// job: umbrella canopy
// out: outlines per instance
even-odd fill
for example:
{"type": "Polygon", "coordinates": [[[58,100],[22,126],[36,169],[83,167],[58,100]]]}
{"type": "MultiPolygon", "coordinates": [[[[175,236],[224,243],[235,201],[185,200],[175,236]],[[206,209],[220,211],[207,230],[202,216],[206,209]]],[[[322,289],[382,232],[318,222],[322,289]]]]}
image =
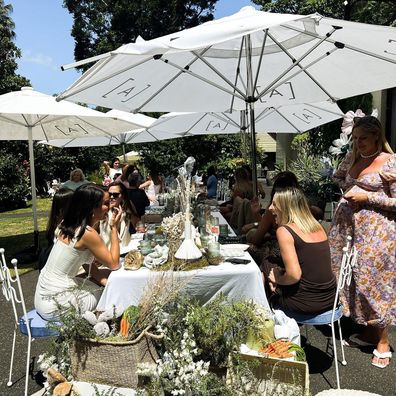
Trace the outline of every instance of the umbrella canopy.
{"type": "MultiPolygon", "coordinates": [[[[58,98],[91,103],[132,112],[145,111],[228,111],[249,109],[252,137],[255,133],[255,103],[266,107],[299,103],[315,103],[329,100],[333,102],[339,99],[396,86],[396,28],[358,23],[329,18],[316,14],[306,16],[268,13],[245,7],[236,14],[149,41],[140,40],[103,55],[99,61],[58,98]]],[[[98,60],[96,57],[66,67],[71,67],[98,60]]],[[[255,158],[252,158],[253,183],[256,179],[255,158]]],[[[255,142],[252,138],[252,152],[255,152],[255,142]]]]}
{"type": "Polygon", "coordinates": [[[36,207],[36,191],[33,146],[33,140],[38,140],[65,137],[113,135],[137,127],[129,122],[121,120],[79,105],[65,101],[57,102],[54,97],[35,91],[30,87],[25,87],[18,91],[0,95],[0,140],[29,140],[29,153],[33,207],[34,227],[37,244],[38,236],[38,229],[36,207]]]}
{"type": "MultiPolygon", "coordinates": [[[[259,109],[256,113],[255,123],[256,125],[256,131],[263,132],[286,133],[294,133],[303,132],[332,121],[339,118],[343,117],[343,113],[336,104],[325,102],[316,104],[300,104],[289,106],[280,106],[271,108],[259,109]]],[[[244,111],[235,111],[231,113],[222,112],[218,113],[211,112],[205,113],[180,113],[174,112],[163,115],[147,129],[151,134],[156,135],[167,133],[181,137],[194,135],[217,134],[224,134],[237,133],[245,129],[249,129],[250,125],[245,123],[244,111]]]]}
{"type": "MultiPolygon", "coordinates": [[[[255,102],[265,106],[273,106],[297,103],[311,103],[339,99],[396,86],[396,28],[357,23],[324,17],[316,14],[306,16],[286,14],[277,14],[258,11],[251,7],[244,7],[236,14],[149,41],[140,40],[103,55],[101,59],[67,90],[58,97],[76,101],[81,101],[132,112],[143,111],[231,111],[235,109],[245,110],[246,103],[255,102]]],[[[69,66],[73,66],[93,61],[89,59],[69,66]]]]}
{"type": "Polygon", "coordinates": [[[131,123],[130,125],[135,125],[137,129],[135,129],[112,136],[95,136],[89,137],[63,138],[53,139],[40,142],[41,143],[57,147],[87,147],[115,145],[124,145],[132,143],[137,143],[157,141],[175,137],[178,136],[167,136],[170,135],[161,133],[157,136],[152,134],[145,129],[149,127],[158,119],[141,114],[133,114],[117,110],[111,110],[105,114],[110,117],[113,117],[131,123]]]}

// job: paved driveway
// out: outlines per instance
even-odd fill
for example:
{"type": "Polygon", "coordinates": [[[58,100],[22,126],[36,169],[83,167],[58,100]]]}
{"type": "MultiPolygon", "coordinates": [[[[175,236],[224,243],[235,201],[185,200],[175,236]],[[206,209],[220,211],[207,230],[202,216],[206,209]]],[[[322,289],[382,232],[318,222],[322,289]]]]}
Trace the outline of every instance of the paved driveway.
{"type": "MultiPolygon", "coordinates": [[[[342,388],[370,391],[385,396],[396,396],[396,365],[394,360],[390,366],[383,370],[373,367],[370,363],[371,350],[346,349],[347,367],[340,366],[342,388]]],[[[11,388],[7,387],[9,364],[10,359],[13,327],[11,308],[5,300],[2,294],[0,294],[0,311],[1,315],[0,326],[0,334],[1,338],[0,347],[0,396],[23,396],[27,339],[19,335],[16,349],[16,354],[13,379],[15,383],[11,388]]],[[[335,385],[335,368],[331,358],[325,352],[328,339],[331,334],[329,327],[316,328],[310,327],[309,334],[310,345],[306,347],[306,351],[310,370],[310,382],[312,395],[335,385]]],[[[22,283],[28,310],[33,307],[33,297],[38,275],[37,270],[21,276],[22,283]]],[[[32,343],[32,357],[37,358],[39,354],[46,350],[48,344],[48,340],[38,339],[32,343]]],[[[346,336],[356,331],[357,327],[350,320],[345,320],[343,329],[346,336]]],[[[29,395],[34,393],[41,388],[32,378],[29,385],[29,395]]],[[[390,331],[391,344],[396,345],[396,328],[392,327],[390,331]]],[[[304,328],[301,335],[305,334],[304,328]]]]}

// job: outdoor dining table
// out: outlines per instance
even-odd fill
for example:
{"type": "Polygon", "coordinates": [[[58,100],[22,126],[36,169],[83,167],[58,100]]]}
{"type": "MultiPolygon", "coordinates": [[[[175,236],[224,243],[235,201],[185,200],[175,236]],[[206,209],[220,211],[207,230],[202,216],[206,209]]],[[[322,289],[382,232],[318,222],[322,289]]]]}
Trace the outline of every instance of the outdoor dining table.
{"type": "MultiPolygon", "coordinates": [[[[212,300],[221,293],[231,300],[250,299],[269,310],[269,305],[265,293],[261,273],[257,265],[248,253],[244,252],[243,258],[251,260],[248,264],[234,264],[225,262],[215,266],[208,266],[197,270],[168,272],[169,275],[181,282],[184,292],[190,297],[198,300],[201,304],[205,304],[212,300]]],[[[123,310],[132,305],[138,305],[148,285],[164,275],[164,271],[154,271],[143,267],[138,270],[133,271],[122,268],[111,273],[97,307],[97,311],[104,311],[115,306],[123,310]]]]}

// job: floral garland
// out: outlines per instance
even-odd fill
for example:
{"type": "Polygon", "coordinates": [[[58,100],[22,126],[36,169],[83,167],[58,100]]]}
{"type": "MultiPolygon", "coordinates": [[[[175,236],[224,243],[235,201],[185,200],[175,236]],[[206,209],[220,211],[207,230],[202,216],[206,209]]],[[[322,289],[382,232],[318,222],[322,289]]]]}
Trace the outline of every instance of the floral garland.
{"type": "MultiPolygon", "coordinates": [[[[332,145],[329,149],[329,153],[335,156],[339,155],[343,155],[350,151],[351,149],[352,131],[354,123],[354,119],[357,117],[363,117],[366,115],[361,109],[357,109],[356,112],[350,110],[344,114],[343,121],[341,128],[341,133],[339,139],[335,139],[332,143],[332,145]]],[[[377,117],[379,112],[375,108],[371,114],[371,116],[377,117]]]]}

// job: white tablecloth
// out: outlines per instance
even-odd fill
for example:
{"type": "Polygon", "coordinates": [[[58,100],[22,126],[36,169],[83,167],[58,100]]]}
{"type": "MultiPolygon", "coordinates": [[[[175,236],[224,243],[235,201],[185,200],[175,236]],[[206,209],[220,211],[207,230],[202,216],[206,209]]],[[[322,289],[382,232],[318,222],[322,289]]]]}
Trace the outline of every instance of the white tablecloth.
{"type": "MultiPolygon", "coordinates": [[[[252,299],[259,304],[269,309],[268,302],[265,293],[261,273],[258,267],[249,254],[245,252],[245,257],[252,260],[249,264],[241,265],[237,265],[229,263],[223,263],[217,266],[209,266],[202,269],[190,271],[180,271],[173,273],[187,283],[185,288],[188,295],[199,300],[203,304],[204,304],[215,298],[219,293],[223,293],[231,299],[252,299]]],[[[157,277],[162,275],[162,272],[151,271],[146,268],[142,268],[136,271],[124,270],[123,268],[111,273],[96,310],[103,311],[115,306],[124,309],[131,305],[138,305],[148,282],[157,277]]]]}

